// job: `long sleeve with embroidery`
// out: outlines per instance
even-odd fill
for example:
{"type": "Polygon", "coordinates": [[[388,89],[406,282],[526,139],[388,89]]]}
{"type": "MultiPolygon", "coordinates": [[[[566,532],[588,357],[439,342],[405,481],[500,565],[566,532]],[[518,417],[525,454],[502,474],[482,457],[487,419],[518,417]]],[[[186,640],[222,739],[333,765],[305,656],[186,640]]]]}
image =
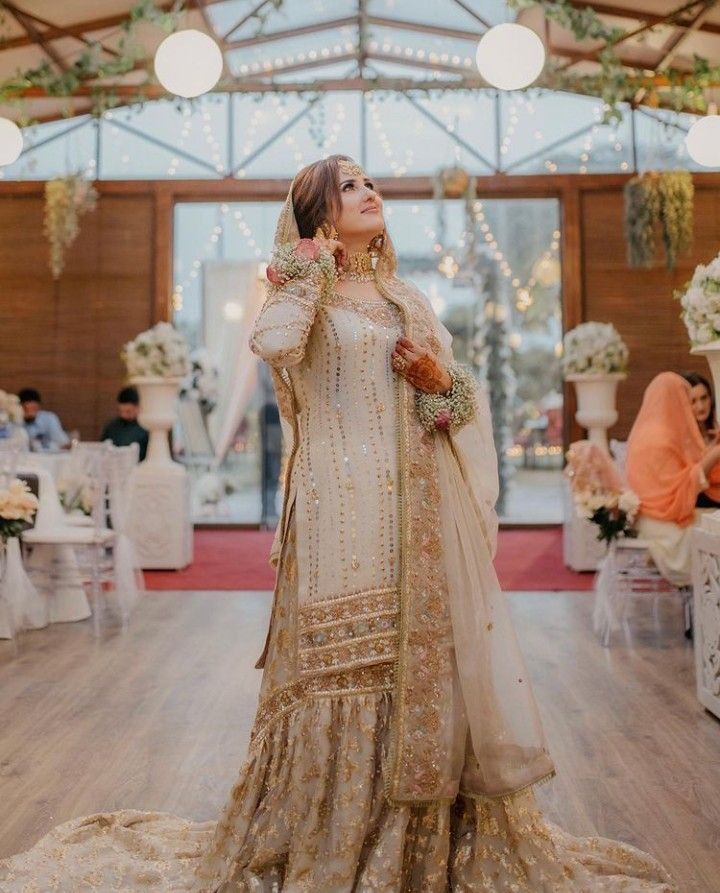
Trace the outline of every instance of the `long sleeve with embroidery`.
{"type": "Polygon", "coordinates": [[[251,351],[274,366],[289,367],[297,364],[303,359],[308,338],[320,301],[322,290],[318,278],[313,276],[300,279],[294,279],[282,285],[271,285],[268,290],[268,296],[256,320],[249,342],[251,351]]]}

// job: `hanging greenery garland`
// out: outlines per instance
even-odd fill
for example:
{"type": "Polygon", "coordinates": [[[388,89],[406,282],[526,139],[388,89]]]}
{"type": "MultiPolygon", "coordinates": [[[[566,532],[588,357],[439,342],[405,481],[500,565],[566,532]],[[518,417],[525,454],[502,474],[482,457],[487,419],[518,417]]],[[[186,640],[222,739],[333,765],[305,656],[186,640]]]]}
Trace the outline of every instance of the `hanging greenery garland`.
{"type": "Polygon", "coordinates": [[[47,181],[45,188],[45,204],[44,227],[50,248],[50,268],[54,280],[59,280],[65,265],[65,254],[78,237],[80,226],[80,218],[95,207],[97,194],[92,185],[79,174],[74,174],[65,177],[47,181]]]}
{"type": "MultiPolygon", "coordinates": [[[[605,120],[623,118],[619,105],[625,102],[636,102],[639,94],[644,104],[651,107],[665,106],[678,111],[707,112],[707,100],[703,90],[720,82],[720,66],[711,64],[707,58],[694,55],[692,68],[689,72],[666,67],[648,74],[626,67],[618,56],[617,47],[626,34],[624,30],[607,24],[590,5],[577,9],[570,0],[508,0],[508,5],[517,10],[539,6],[545,17],[571,32],[577,41],[600,41],[604,44],[595,61],[600,65],[600,73],[592,75],[579,75],[560,65],[550,63],[541,77],[533,86],[601,97],[606,104],[605,120]]],[[[711,0],[703,0],[707,6],[713,5],[711,0]]]]}
{"type": "Polygon", "coordinates": [[[632,178],[625,186],[625,231],[628,261],[631,267],[651,267],[655,259],[658,231],[662,236],[667,268],[674,269],[678,256],[690,250],[693,238],[694,190],[691,173],[677,170],[662,172],[648,172],[632,178]]]}

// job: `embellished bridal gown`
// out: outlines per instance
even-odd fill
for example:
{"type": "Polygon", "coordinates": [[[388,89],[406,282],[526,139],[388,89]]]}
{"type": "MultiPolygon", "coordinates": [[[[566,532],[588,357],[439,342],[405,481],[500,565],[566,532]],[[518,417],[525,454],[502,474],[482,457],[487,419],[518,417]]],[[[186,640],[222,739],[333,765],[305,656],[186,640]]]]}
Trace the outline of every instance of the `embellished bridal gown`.
{"type": "Polygon", "coordinates": [[[273,550],[277,578],[259,704],[247,760],[217,823],[194,823],[170,816],[129,811],[91,816],[62,824],[29,851],[0,863],[0,891],[242,891],[246,893],[435,893],[483,891],[674,891],[671,879],[654,859],[627,845],[598,838],[574,838],[544,820],[531,788],[553,772],[503,600],[492,570],[494,458],[486,407],[479,397],[477,422],[454,434],[428,434],[413,421],[413,389],[390,370],[390,352],[399,333],[407,332],[449,356],[449,338],[420,294],[396,278],[385,278],[382,302],[365,303],[334,294],[322,299],[316,282],[298,282],[273,291],[258,317],[250,344],[270,364],[290,447],[285,477],[284,509],[273,550]]]}

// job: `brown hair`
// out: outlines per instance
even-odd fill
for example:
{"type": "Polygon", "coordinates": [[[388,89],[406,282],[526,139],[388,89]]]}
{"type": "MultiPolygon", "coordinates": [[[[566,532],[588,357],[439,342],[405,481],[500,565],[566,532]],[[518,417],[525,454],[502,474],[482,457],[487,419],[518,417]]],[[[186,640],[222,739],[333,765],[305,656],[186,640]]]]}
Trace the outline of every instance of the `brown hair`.
{"type": "Polygon", "coordinates": [[[318,228],[325,223],[333,223],[340,214],[341,197],[339,186],[339,169],[338,162],[343,161],[354,163],[347,155],[333,155],[304,167],[295,177],[292,193],[294,212],[301,238],[313,238],[318,228]]]}

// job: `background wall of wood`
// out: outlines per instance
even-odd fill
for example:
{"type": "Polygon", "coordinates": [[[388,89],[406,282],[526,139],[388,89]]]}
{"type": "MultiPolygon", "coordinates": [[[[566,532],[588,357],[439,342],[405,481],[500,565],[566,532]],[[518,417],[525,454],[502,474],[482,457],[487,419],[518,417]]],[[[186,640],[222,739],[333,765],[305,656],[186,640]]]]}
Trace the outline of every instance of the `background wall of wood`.
{"type": "Polygon", "coordinates": [[[155,259],[153,239],[155,197],[149,192],[134,194],[102,194],[95,210],[83,219],[78,240],[68,253],[66,268],[59,281],[53,282],[48,265],[48,245],[43,233],[43,194],[24,193],[0,196],[0,327],[2,346],[0,353],[0,387],[16,392],[25,385],[39,388],[47,407],[57,412],[67,430],[78,429],[84,439],[98,439],[102,426],[114,412],[116,393],[124,382],[124,367],[118,354],[124,343],[153,322],[155,259]]]}
{"type": "MultiPolygon", "coordinates": [[[[256,201],[285,199],[289,180],[220,180],[212,181],[106,181],[99,184],[99,208],[83,220],[80,237],[68,254],[66,270],[57,284],[52,281],[48,267],[48,247],[42,228],[44,183],[0,182],[0,388],[15,390],[30,384],[42,390],[47,406],[57,410],[68,429],[78,428],[83,438],[96,438],[104,421],[113,413],[115,393],[123,382],[124,370],[118,354],[123,343],[154,322],[171,314],[173,206],[180,201],[256,201]]],[[[479,176],[477,193],[485,198],[556,197],[561,204],[562,303],[565,329],[587,319],[614,322],[631,350],[630,377],[619,387],[619,422],[610,436],[626,437],[649,379],[663,369],[707,371],[705,361],[689,357],[687,336],[671,293],[689,278],[696,263],[709,261],[720,250],[720,174],[694,174],[696,190],[695,243],[691,256],[682,258],[675,272],[666,271],[661,254],[651,270],[632,270],[627,266],[623,229],[623,188],[628,175],[479,176]]],[[[388,198],[432,198],[434,185],[431,177],[381,179],[380,188],[388,198]]],[[[566,390],[566,440],[573,440],[582,433],[573,421],[574,399],[570,388],[566,390]]]]}
{"type": "Polygon", "coordinates": [[[662,252],[651,269],[630,269],[626,263],[623,227],[623,196],[620,187],[581,193],[582,299],[581,315],[583,319],[613,322],[630,349],[630,370],[627,380],[618,389],[619,422],[611,431],[611,436],[624,439],[627,435],[640,405],[645,387],[658,372],[694,370],[710,377],[705,359],[690,356],[687,331],[680,317],[680,306],[672,294],[686,283],[698,263],[708,263],[720,251],[720,178],[717,186],[705,185],[695,189],[695,239],[692,253],[681,258],[673,272],[666,270],[662,252]]]}

